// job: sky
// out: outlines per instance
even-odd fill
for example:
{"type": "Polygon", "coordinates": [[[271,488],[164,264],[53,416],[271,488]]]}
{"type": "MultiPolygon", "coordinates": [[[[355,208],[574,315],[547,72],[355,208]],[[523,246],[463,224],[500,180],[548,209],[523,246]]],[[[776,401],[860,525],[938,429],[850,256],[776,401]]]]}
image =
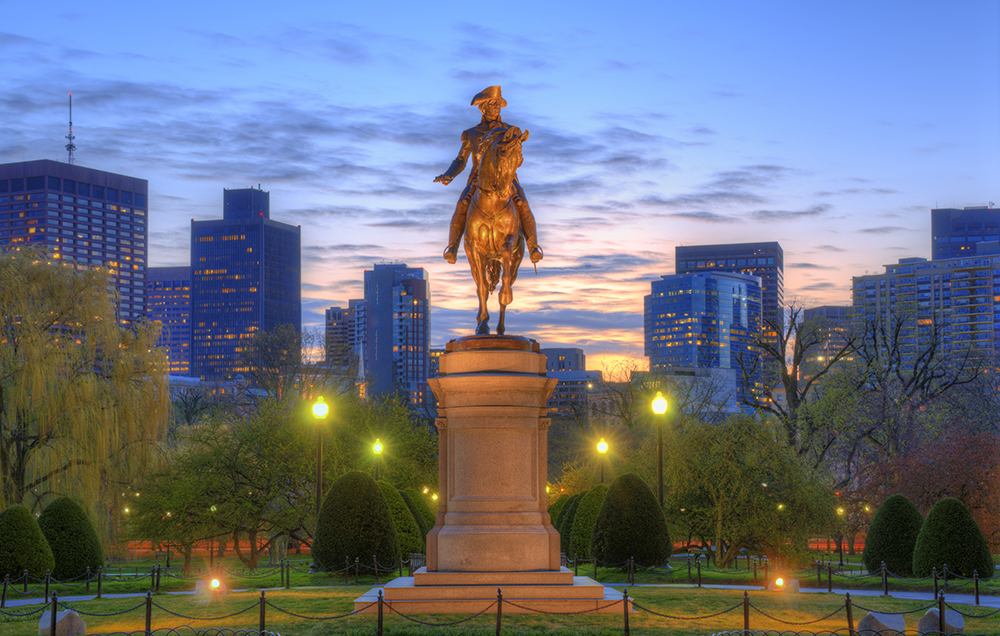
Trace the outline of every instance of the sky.
{"type": "Polygon", "coordinates": [[[66,158],[67,96],[72,91],[77,164],[149,180],[149,265],[188,265],[191,220],[222,218],[222,189],[258,186],[270,192],[271,218],[302,227],[303,325],[321,328],[325,309],[362,296],[363,271],[385,261],[425,267],[432,281],[432,340],[439,345],[475,330],[476,293],[464,254],[454,266],[442,261],[448,225],[467,172],[446,187],[434,182],[459,152],[461,132],[480,121],[471,97],[488,86],[500,85],[507,103],[502,119],[530,131],[518,176],[536,217],[545,256],[536,271],[524,260],[507,317],[508,334],[527,335],[547,347],[583,347],[589,369],[604,370],[625,358],[644,365],[642,309],[652,281],[673,273],[676,245],[778,241],[785,253],[785,300],[803,306],[850,304],[850,277],[878,271],[904,257],[930,257],[930,209],[1000,203],[1000,1],[678,2],[671,1],[450,3],[386,2],[149,2],[0,0],[0,162],[66,158]]]}

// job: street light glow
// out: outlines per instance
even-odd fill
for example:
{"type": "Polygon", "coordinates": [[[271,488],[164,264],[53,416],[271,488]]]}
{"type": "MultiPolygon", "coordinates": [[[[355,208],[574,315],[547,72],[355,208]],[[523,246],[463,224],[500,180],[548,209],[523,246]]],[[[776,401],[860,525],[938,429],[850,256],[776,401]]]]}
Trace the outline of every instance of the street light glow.
{"type": "Polygon", "coordinates": [[[328,414],[329,408],[325,402],[323,397],[319,396],[312,407],[312,410],[314,417],[321,420],[326,418],[328,414]]]}
{"type": "Polygon", "coordinates": [[[661,391],[657,391],[656,395],[652,401],[652,409],[654,414],[661,415],[667,412],[668,403],[661,391]]]}
{"type": "Polygon", "coordinates": [[[604,438],[601,438],[597,445],[598,452],[603,454],[607,452],[608,448],[608,444],[606,442],[604,438]]]}
{"type": "Polygon", "coordinates": [[[378,437],[372,447],[373,451],[376,455],[380,455],[383,450],[383,445],[378,437]]]}

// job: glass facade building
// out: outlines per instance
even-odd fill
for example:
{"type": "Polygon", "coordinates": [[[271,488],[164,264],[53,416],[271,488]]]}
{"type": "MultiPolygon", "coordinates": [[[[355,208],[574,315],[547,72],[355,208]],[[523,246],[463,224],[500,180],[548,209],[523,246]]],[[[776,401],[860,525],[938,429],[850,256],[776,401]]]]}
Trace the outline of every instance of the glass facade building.
{"type": "Polygon", "coordinates": [[[145,286],[148,245],[148,184],[147,180],[49,160],[39,160],[0,165],[0,245],[41,247],[56,258],[72,260],[82,266],[108,267],[118,292],[117,316],[125,327],[146,316],[145,286]]]}
{"type": "Polygon", "coordinates": [[[297,332],[301,332],[301,251],[300,228],[270,219],[268,192],[252,188],[248,189],[224,190],[224,219],[191,222],[192,313],[191,370],[193,376],[206,380],[225,380],[248,371],[244,358],[247,347],[258,330],[269,331],[283,324],[291,325],[297,332]]]}
{"type": "Polygon", "coordinates": [[[744,402],[743,383],[736,381],[744,371],[750,374],[748,386],[760,388],[761,382],[761,354],[756,342],[761,329],[762,307],[761,279],[757,276],[719,271],[665,276],[651,283],[651,294],[644,298],[644,350],[649,360],[651,373],[663,372],[672,368],[732,369],[738,401],[744,402]]]}
{"type": "Polygon", "coordinates": [[[152,267],[147,270],[146,290],[147,312],[148,320],[161,324],[161,332],[156,346],[166,348],[168,352],[170,375],[177,376],[186,376],[190,375],[191,351],[191,267],[152,267]]]}
{"type": "Polygon", "coordinates": [[[973,256],[977,254],[976,245],[981,242],[993,242],[1000,241],[1000,211],[984,206],[979,207],[968,207],[961,209],[945,208],[931,209],[932,219],[932,259],[936,261],[944,259],[973,256]]]}

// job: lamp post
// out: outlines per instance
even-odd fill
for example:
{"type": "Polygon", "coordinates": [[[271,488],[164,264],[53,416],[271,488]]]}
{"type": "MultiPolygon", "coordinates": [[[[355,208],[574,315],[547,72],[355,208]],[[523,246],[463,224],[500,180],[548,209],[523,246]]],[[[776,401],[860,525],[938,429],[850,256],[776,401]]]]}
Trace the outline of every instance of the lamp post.
{"type": "Polygon", "coordinates": [[[597,445],[597,450],[600,457],[599,461],[600,465],[600,483],[603,483],[604,479],[604,457],[608,449],[608,445],[603,437],[602,437],[597,445]]]}
{"type": "Polygon", "coordinates": [[[383,445],[378,437],[375,442],[372,446],[373,453],[375,454],[375,480],[378,481],[379,477],[379,467],[380,457],[383,450],[383,445]]]}
{"type": "MultiPolygon", "coordinates": [[[[315,490],[317,525],[319,521],[319,513],[322,499],[323,473],[323,431],[322,426],[317,426],[317,455],[316,486],[315,490]]],[[[322,396],[319,396],[312,407],[312,412],[315,418],[320,422],[326,419],[329,409],[322,396]]]]}
{"type": "MultiPolygon", "coordinates": [[[[664,504],[663,487],[663,418],[660,418],[658,425],[658,498],[659,504],[662,510],[664,504]]],[[[657,391],[656,395],[651,403],[653,413],[657,415],[664,415],[668,407],[668,403],[661,391],[657,391]]]]}

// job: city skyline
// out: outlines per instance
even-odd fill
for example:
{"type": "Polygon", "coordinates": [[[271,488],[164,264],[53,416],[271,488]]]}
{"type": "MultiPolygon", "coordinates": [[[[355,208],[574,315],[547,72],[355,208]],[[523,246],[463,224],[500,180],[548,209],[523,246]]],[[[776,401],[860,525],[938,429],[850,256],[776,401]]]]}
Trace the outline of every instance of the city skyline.
{"type": "Polygon", "coordinates": [[[272,193],[272,218],[303,227],[303,325],[322,328],[325,309],[363,296],[364,271],[385,260],[428,268],[433,292],[432,340],[435,345],[474,330],[475,292],[464,256],[452,267],[441,259],[451,213],[467,172],[446,188],[432,182],[458,153],[460,132],[479,121],[470,98],[490,84],[504,87],[504,120],[531,131],[519,176],[536,216],[545,257],[535,274],[525,262],[508,317],[508,332],[533,337],[545,347],[581,347],[591,369],[603,368],[602,352],[643,360],[642,304],[651,282],[673,272],[675,246],[775,241],[785,250],[785,301],[809,305],[850,305],[852,276],[875,273],[902,257],[931,257],[931,208],[985,205],[996,200],[1000,130],[1000,43],[992,31],[1000,17],[997,3],[902,2],[817,4],[625,3],[613,14],[597,3],[546,6],[508,2],[499,21],[492,7],[463,7],[460,14],[433,16],[417,8],[381,3],[340,7],[248,7],[227,3],[141,6],[99,1],[86,7],[57,1],[42,8],[1,0],[14,32],[0,33],[8,93],[0,102],[0,162],[66,158],[67,94],[73,91],[77,165],[135,176],[149,181],[149,266],[188,265],[190,221],[218,218],[224,189],[260,185],[272,193]]]}

